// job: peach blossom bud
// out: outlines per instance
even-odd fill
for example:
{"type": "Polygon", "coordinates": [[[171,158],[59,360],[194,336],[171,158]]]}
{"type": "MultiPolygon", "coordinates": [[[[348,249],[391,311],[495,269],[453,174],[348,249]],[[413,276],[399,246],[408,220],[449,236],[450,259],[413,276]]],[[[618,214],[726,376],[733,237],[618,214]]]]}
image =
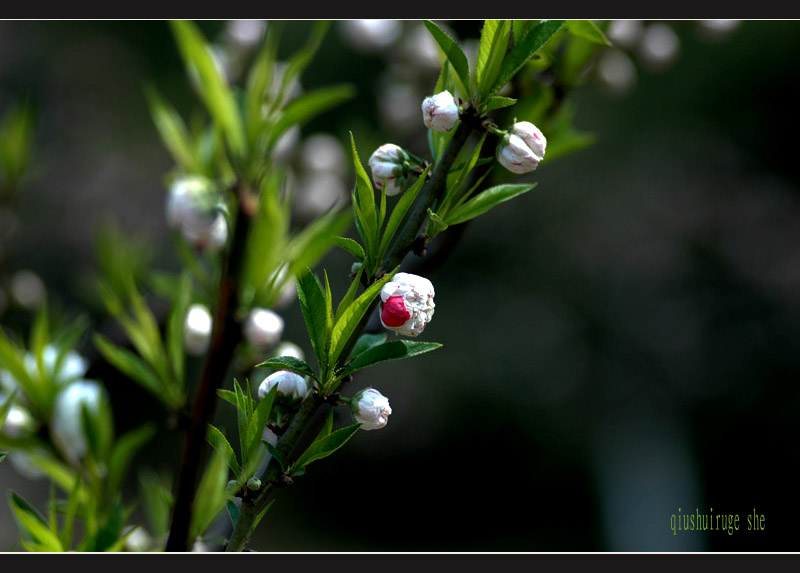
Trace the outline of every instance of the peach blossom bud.
{"type": "Polygon", "coordinates": [[[76,462],[86,454],[88,447],[87,439],[83,431],[82,410],[85,406],[91,415],[98,415],[103,401],[107,399],[102,386],[97,382],[90,380],[82,379],[71,383],[58,393],[56,397],[51,425],[51,433],[54,442],[70,461],[76,462]]]}
{"type": "Polygon", "coordinates": [[[425,126],[435,131],[443,132],[447,132],[451,130],[458,120],[459,116],[459,108],[450,92],[446,90],[433,96],[426,97],[422,103],[423,121],[425,126]]]}
{"type": "Polygon", "coordinates": [[[433,284],[426,278],[407,273],[398,273],[381,289],[381,321],[384,327],[405,336],[416,337],[422,332],[433,316],[435,305],[433,299],[435,294],[433,284]]]}
{"type": "Polygon", "coordinates": [[[166,217],[169,226],[181,232],[188,241],[198,248],[217,250],[224,245],[228,234],[227,223],[224,216],[221,212],[222,207],[219,195],[212,181],[204,177],[192,175],[179,178],[169,188],[166,206],[166,217]]]}
{"type": "Polygon", "coordinates": [[[290,400],[301,400],[309,393],[309,387],[305,378],[293,372],[285,370],[280,370],[270,375],[261,382],[257,391],[259,399],[263,399],[271,390],[274,386],[278,387],[277,393],[290,400]]]}
{"type": "Polygon", "coordinates": [[[278,313],[266,308],[253,308],[249,314],[244,325],[244,335],[247,341],[252,345],[259,348],[268,348],[274,346],[279,342],[284,330],[284,320],[278,313]]]}
{"type": "Polygon", "coordinates": [[[386,195],[391,196],[398,194],[405,188],[407,181],[409,156],[402,148],[394,144],[388,143],[382,145],[374,151],[369,160],[369,164],[372,174],[373,182],[378,189],[385,189],[386,195]]]}
{"type": "Polygon", "coordinates": [[[184,324],[184,339],[187,352],[193,355],[200,355],[204,353],[208,347],[212,329],[212,317],[207,307],[201,304],[194,304],[189,307],[184,324]]]}
{"type": "Polygon", "coordinates": [[[545,154],[546,144],[546,138],[536,126],[529,122],[518,122],[513,125],[509,131],[503,138],[497,149],[497,158],[501,165],[513,173],[518,174],[524,174],[535,170],[545,154]]]}
{"type": "Polygon", "coordinates": [[[362,424],[361,429],[366,430],[373,430],[383,428],[387,424],[389,416],[392,412],[388,399],[378,391],[372,388],[366,388],[355,395],[350,403],[351,411],[355,421],[362,424]]]}

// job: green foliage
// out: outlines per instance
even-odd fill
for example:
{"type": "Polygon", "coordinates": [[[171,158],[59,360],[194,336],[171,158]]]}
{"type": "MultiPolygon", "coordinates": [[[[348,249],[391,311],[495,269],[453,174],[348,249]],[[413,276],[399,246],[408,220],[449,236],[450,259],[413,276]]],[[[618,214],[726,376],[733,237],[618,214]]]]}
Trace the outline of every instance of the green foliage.
{"type": "Polygon", "coordinates": [[[337,430],[317,440],[292,464],[287,473],[290,475],[296,475],[302,471],[311,463],[329,456],[344,445],[359,429],[361,423],[348,426],[337,430]]]}
{"type": "Polygon", "coordinates": [[[35,132],[37,125],[37,115],[32,105],[26,101],[19,101],[11,105],[5,112],[0,120],[0,198],[6,191],[12,196],[18,189],[30,166],[33,155],[35,132]]]}
{"type": "Polygon", "coordinates": [[[379,344],[361,352],[352,359],[342,373],[343,376],[350,375],[360,370],[383,362],[397,360],[411,357],[431,351],[441,347],[442,345],[438,343],[416,341],[400,340],[395,340],[379,344]]]}

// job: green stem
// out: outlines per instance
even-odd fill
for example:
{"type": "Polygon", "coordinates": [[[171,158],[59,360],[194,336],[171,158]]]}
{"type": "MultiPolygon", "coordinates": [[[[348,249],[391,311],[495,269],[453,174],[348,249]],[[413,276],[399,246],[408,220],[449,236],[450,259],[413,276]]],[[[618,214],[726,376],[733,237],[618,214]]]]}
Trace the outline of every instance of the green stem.
{"type": "MultiPolygon", "coordinates": [[[[481,128],[479,119],[470,108],[464,116],[430,179],[421,190],[413,206],[406,215],[398,233],[388,249],[389,254],[383,262],[383,269],[391,270],[400,265],[411,249],[426,218],[428,209],[445,188],[447,176],[461,150],[474,130],[481,128]]],[[[315,395],[310,395],[302,404],[286,431],[278,441],[277,448],[287,462],[290,466],[314,440],[323,426],[330,405],[322,401],[315,395]]],[[[271,459],[261,479],[265,486],[259,492],[256,498],[243,498],[239,518],[226,547],[226,551],[243,551],[257,524],[258,516],[272,500],[282,484],[282,472],[278,464],[271,459]]],[[[380,300],[377,296],[344,347],[340,360],[346,360],[368,323],[380,300]]],[[[371,277],[372,283],[380,277],[371,277]]]]}

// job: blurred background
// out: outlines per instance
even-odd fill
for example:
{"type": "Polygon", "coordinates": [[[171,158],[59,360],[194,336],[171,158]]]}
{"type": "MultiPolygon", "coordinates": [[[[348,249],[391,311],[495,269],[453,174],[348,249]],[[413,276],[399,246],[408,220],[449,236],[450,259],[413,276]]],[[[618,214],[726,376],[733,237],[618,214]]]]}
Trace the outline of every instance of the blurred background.
{"type": "MultiPolygon", "coordinates": [[[[536,189],[487,213],[447,239],[450,250],[427,269],[436,289],[436,313],[423,339],[444,343],[435,353],[366,370],[352,385],[352,391],[371,384],[388,397],[394,413],[383,431],[360,432],[337,454],[315,465],[277,499],[251,543],[260,551],[798,551],[797,468],[800,409],[800,192],[797,164],[800,23],[793,21],[627,21],[612,22],[606,32],[613,42],[585,74],[585,84],[572,94],[576,128],[595,137],[593,145],[543,164],[525,179],[538,182],[536,189]],[[739,514],[740,531],[672,532],[670,517],[679,514],[739,514]],[[764,515],[764,531],[747,531],[747,515],[764,515]]],[[[152,123],[142,88],[152,82],[187,118],[199,105],[188,83],[168,25],[161,21],[1,21],[0,26],[0,111],[26,97],[38,114],[33,165],[17,201],[0,210],[0,323],[23,331],[41,301],[63,313],[84,312],[101,333],[114,330],[92,288],[98,232],[108,224],[139,240],[153,267],[173,271],[179,266],[164,217],[165,175],[174,166],[152,123]]],[[[348,81],[358,89],[356,98],[312,122],[286,142],[286,160],[296,183],[295,217],[306,221],[350,189],[353,179],[347,132],[353,131],[364,162],[373,148],[391,140],[425,157],[425,134],[418,105],[433,89],[440,68],[435,49],[419,20],[358,22],[336,21],[297,90],[348,81]]],[[[160,413],[158,405],[136,386],[102,364],[88,337],[82,350],[110,391],[120,432],[160,413]]],[[[205,22],[201,28],[220,48],[220,64],[235,78],[239,55],[251,48],[263,22],[205,22]]],[[[169,471],[180,449],[176,436],[166,431],[136,459],[140,465],[169,471]]],[[[34,499],[47,499],[47,483],[23,477],[9,462],[0,464],[0,485],[34,499]]],[[[285,337],[310,352],[298,304],[290,301],[281,311],[286,321],[285,337]]],[[[322,262],[341,297],[349,269],[350,257],[337,249],[322,262]]],[[[0,550],[15,550],[18,534],[5,495],[0,510],[0,550]]],[[[441,24],[467,47],[476,45],[480,21],[445,21],[441,24]]],[[[310,22],[287,22],[280,46],[287,54],[303,43],[310,22]]]]}

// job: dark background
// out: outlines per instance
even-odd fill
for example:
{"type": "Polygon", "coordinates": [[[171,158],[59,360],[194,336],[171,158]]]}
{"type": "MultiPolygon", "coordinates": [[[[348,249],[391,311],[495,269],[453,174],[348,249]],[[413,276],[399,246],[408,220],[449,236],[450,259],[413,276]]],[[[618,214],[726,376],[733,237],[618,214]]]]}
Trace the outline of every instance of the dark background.
{"type": "MultiPolygon", "coordinates": [[[[681,42],[672,65],[653,68],[629,51],[637,83],[624,94],[611,92],[591,72],[575,95],[577,129],[597,135],[594,146],[542,165],[528,179],[539,182],[535,190],[470,223],[453,253],[430,276],[436,287],[436,314],[422,338],[443,343],[443,349],[413,360],[376,367],[358,376],[352,387],[372,385],[390,398],[393,414],[382,431],[361,432],[336,455],[316,464],[278,499],[253,538],[253,549],[272,551],[797,551],[797,427],[800,405],[800,200],[797,165],[799,23],[792,21],[744,21],[725,38],[711,38],[695,20],[668,22],[681,42]],[[681,513],[739,514],[739,532],[671,532],[670,515],[681,513]],[[765,531],[746,531],[746,515],[765,515],[765,531]]],[[[165,174],[173,166],[151,122],[141,87],[151,81],[183,112],[197,108],[166,22],[4,21],[0,23],[0,111],[15,97],[26,94],[36,103],[40,120],[35,167],[14,217],[19,227],[2,272],[30,269],[46,284],[50,303],[89,311],[96,329],[110,328],[89,286],[94,266],[93,240],[99,224],[109,220],[151,243],[156,268],[178,268],[163,215],[165,174]]],[[[423,123],[403,130],[380,113],[384,70],[403,59],[399,42],[390,50],[357,48],[338,22],[330,31],[319,55],[303,78],[304,89],[344,81],[357,85],[358,97],[306,127],[302,136],[328,131],[345,143],[351,130],[367,158],[371,148],[390,140],[417,149],[423,123]]],[[[136,386],[113,376],[107,380],[121,430],[161,411],[136,386]]],[[[176,437],[167,433],[138,460],[168,471],[177,451],[176,437]]],[[[46,485],[20,478],[7,463],[0,465],[0,484],[26,495],[46,494],[46,485]]],[[[286,337],[309,350],[297,303],[285,309],[286,337]]],[[[323,261],[339,293],[351,261],[337,251],[323,261]]],[[[0,549],[12,549],[18,534],[7,506],[0,509],[0,549]]],[[[292,22],[282,37],[286,54],[303,41],[310,22],[292,22]]],[[[437,70],[418,65],[414,77],[423,96],[433,89],[437,70]]],[[[477,38],[478,21],[446,22],[460,39],[477,38]]],[[[24,312],[9,305],[0,317],[6,324],[23,324],[24,312]]],[[[201,23],[209,38],[221,38],[225,28],[219,21],[201,23]]],[[[419,21],[402,21],[402,38],[410,38],[419,21]]]]}

